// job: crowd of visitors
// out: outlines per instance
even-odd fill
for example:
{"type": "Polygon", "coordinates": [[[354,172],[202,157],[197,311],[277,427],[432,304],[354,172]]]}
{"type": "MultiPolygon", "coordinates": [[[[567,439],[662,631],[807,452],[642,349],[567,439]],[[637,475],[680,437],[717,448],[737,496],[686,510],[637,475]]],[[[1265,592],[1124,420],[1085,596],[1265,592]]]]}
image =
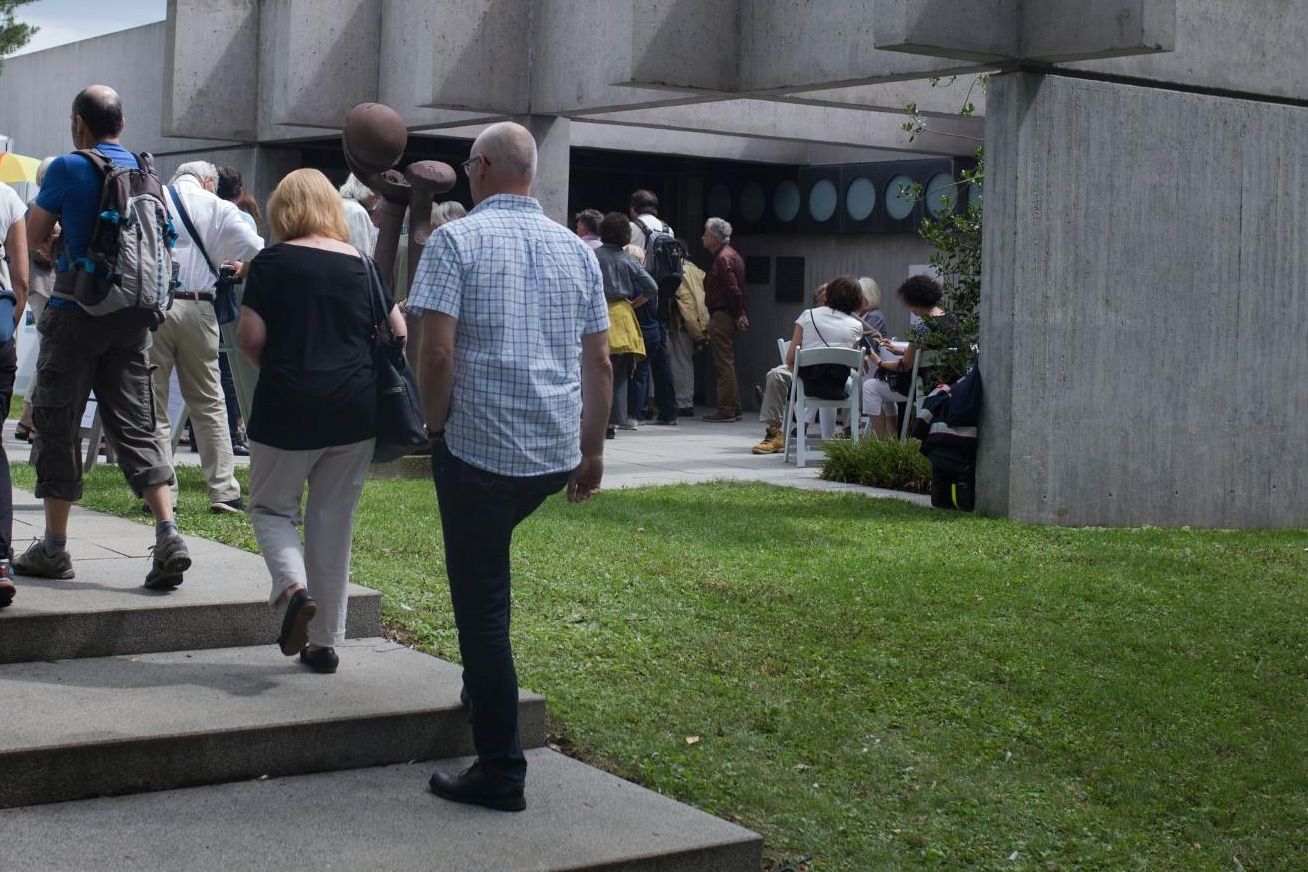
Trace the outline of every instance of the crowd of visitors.
{"type": "MultiPolygon", "coordinates": [[[[33,440],[37,496],[43,501],[45,533],[14,559],[8,462],[0,446],[0,607],[14,601],[15,574],[69,580],[75,572],[67,545],[70,508],[81,497],[80,422],[92,391],[118,465],[157,523],[146,588],[167,592],[181,584],[192,559],[175,519],[176,485],[167,399],[175,370],[214,512],[246,510],[233,467],[238,447],[250,456],[249,515],[270,576],[269,604],[282,613],[279,649],[317,673],[335,673],[345,632],[353,521],[379,433],[377,343],[383,331],[404,345],[420,389],[477,761],[460,775],[436,772],[429,785],[441,797],[506,810],[522,809],[526,765],[518,730],[518,691],[510,635],[512,533],[551,493],[584,502],[601,486],[604,440],[648,422],[669,427],[694,414],[695,349],[711,347],[718,407],[703,420],[730,423],[743,417],[735,364],[735,338],[750,329],[744,261],[732,245],[732,224],[711,216],[702,227],[708,270],[692,264],[650,190],[633,191],[626,212],[580,211],[569,230],[547,219],[532,192],[537,145],[527,128],[506,121],[478,135],[464,164],[474,208],[451,201],[434,205],[429,226],[408,228],[418,239],[430,232],[409,287],[372,261],[380,239],[403,252],[393,220],[379,238],[379,196],[352,175],[338,190],[318,169],[297,169],[282,179],[268,201],[266,246],[259,209],[237,170],[200,160],[183,163],[163,186],[149,159],[123,146],[124,111],[114,90],[95,84],[78,93],[72,106],[74,152],[43,162],[32,204],[0,185],[0,233],[9,267],[0,269],[0,405],[7,410],[16,370],[14,330],[30,304],[42,342],[19,434],[33,440]],[[240,352],[260,371],[247,422],[241,419],[230,369],[220,353],[220,324],[229,305],[240,352]],[[230,288],[243,280],[239,312],[230,288]]],[[[767,373],[760,416],[766,431],[754,454],[780,451],[796,354],[820,346],[867,349],[863,405],[878,436],[892,433],[897,388],[887,379],[911,369],[920,335],[898,352],[888,338],[877,282],[841,274],[825,284],[795,322],[784,364],[767,373]]],[[[897,290],[908,310],[929,320],[945,317],[938,284],[916,277],[897,290]]]]}

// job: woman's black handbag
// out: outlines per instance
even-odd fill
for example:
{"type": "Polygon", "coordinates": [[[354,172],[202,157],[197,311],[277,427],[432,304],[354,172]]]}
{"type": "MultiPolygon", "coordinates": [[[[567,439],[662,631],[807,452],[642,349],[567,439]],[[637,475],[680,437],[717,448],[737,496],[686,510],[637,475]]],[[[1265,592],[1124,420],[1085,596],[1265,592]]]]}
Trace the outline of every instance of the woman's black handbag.
{"type": "Polygon", "coordinates": [[[376,264],[369,258],[365,258],[370,288],[370,308],[373,314],[374,332],[372,347],[377,399],[375,422],[376,434],[372,463],[388,463],[429,445],[420,399],[415,380],[406,360],[403,342],[395,338],[389,325],[389,313],[376,264]]]}

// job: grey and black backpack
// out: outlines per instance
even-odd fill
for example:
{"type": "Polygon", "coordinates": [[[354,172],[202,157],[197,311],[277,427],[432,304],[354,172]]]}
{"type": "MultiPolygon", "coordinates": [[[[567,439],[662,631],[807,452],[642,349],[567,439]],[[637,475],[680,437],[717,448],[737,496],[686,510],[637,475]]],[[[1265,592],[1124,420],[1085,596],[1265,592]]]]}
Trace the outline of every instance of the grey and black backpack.
{"type": "Polygon", "coordinates": [[[170,251],[178,238],[166,205],[163,188],[154,170],[149,153],[137,154],[138,168],[122,168],[95,150],[80,150],[75,152],[93,163],[103,180],[98,212],[85,256],[74,261],[76,280],[70,296],[90,315],[105,316],[121,312],[126,319],[138,314],[142,322],[152,327],[162,324],[177,286],[177,267],[170,251]]]}

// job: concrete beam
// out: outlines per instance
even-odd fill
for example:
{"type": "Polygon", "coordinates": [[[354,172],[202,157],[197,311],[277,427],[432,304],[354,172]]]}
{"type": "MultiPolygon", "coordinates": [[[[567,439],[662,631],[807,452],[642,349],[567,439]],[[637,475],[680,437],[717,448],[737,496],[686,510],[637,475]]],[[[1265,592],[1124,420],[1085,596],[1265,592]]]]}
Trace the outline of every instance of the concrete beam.
{"type": "Polygon", "coordinates": [[[272,124],[340,128],[345,110],[358,103],[376,101],[378,97],[379,53],[381,34],[381,0],[265,0],[261,9],[261,33],[260,104],[272,124]]]}
{"type": "Polygon", "coordinates": [[[1050,63],[1081,58],[1132,55],[1170,50],[1175,40],[1175,0],[1099,0],[1093,3],[1071,0],[882,0],[877,21],[876,43],[879,48],[984,63],[1003,63],[1021,60],[1050,63]]]}
{"type": "Polygon", "coordinates": [[[441,109],[468,110],[512,114],[530,112],[530,48],[534,23],[540,14],[539,4],[517,0],[423,0],[404,4],[407,18],[420,22],[425,39],[417,43],[417,51],[430,54],[431,76],[421,83],[428,93],[419,105],[441,109]]]}
{"type": "Polygon", "coordinates": [[[881,112],[814,106],[789,105],[769,100],[736,100],[716,103],[617,112],[587,117],[590,122],[662,129],[687,130],[771,139],[788,140],[881,149],[918,154],[969,155],[982,143],[984,128],[982,120],[974,118],[936,119],[931,126],[931,130],[912,141],[902,128],[905,118],[902,112],[881,112]]]}
{"type": "Polygon", "coordinates": [[[985,115],[986,92],[977,82],[977,75],[963,75],[936,80],[919,80],[856,86],[843,88],[785,92],[770,98],[783,102],[840,108],[858,108],[877,111],[903,111],[908,104],[917,104],[920,114],[926,117],[957,117],[967,103],[973,104],[975,116],[985,115]]]}
{"type": "Polygon", "coordinates": [[[642,89],[614,84],[628,75],[631,61],[635,14],[631,3],[609,1],[597,3],[592,0],[536,0],[537,9],[532,24],[533,51],[532,55],[531,106],[534,114],[579,116],[599,112],[693,102],[700,97],[661,89],[642,89]]]}
{"type": "Polygon", "coordinates": [[[1002,62],[1020,54],[1022,30],[1021,17],[1023,0],[879,0],[875,17],[874,45],[879,49],[984,63],[1002,62]]]}
{"type": "Polygon", "coordinates": [[[169,0],[167,11],[162,127],[164,135],[240,141],[257,139],[257,104],[259,69],[259,0],[227,0],[218,4],[210,0],[169,0]]]}
{"type": "Polygon", "coordinates": [[[1056,3],[1045,0],[1023,0],[1021,57],[1050,63],[1096,57],[1132,56],[1172,51],[1176,45],[1177,0],[1097,0],[1093,4],[1079,0],[1062,0],[1056,3]]]}
{"type": "MultiPolygon", "coordinates": [[[[870,148],[792,141],[759,139],[752,136],[642,127],[631,128],[610,122],[594,122],[583,116],[571,120],[569,135],[572,148],[587,148],[644,154],[649,153],[791,165],[855,163],[900,160],[905,156],[899,152],[870,148]]],[[[488,125],[478,124],[439,129],[440,137],[473,140],[488,125]]]]}
{"type": "Polygon", "coordinates": [[[702,0],[621,0],[622,4],[631,8],[632,47],[627,74],[620,82],[662,89],[720,92],[731,92],[741,90],[740,69],[736,52],[731,49],[739,40],[742,9],[749,0],[716,0],[708,10],[702,0]]]}
{"type": "Polygon", "coordinates": [[[1308,43],[1308,6],[1301,0],[1242,0],[1236,4],[1227,0],[1176,0],[1176,24],[1175,51],[1171,53],[1068,64],[1071,68],[1162,83],[1273,97],[1308,103],[1308,66],[1301,61],[1302,47],[1308,43]]]}

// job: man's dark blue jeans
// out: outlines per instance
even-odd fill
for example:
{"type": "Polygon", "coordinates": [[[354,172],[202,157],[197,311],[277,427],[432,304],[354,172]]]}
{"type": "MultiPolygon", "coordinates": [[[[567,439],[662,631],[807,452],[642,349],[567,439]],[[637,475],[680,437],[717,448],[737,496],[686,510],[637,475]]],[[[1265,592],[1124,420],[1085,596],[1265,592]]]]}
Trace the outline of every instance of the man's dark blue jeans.
{"type": "Polygon", "coordinates": [[[446,565],[464,669],[464,684],[472,707],[474,743],[482,768],[489,776],[507,784],[524,784],[526,767],[518,724],[518,686],[510,638],[510,547],[513,530],[549,496],[566,486],[570,472],[531,477],[507,477],[479,469],[455,457],[441,440],[432,449],[432,468],[442,525],[446,565]]]}

